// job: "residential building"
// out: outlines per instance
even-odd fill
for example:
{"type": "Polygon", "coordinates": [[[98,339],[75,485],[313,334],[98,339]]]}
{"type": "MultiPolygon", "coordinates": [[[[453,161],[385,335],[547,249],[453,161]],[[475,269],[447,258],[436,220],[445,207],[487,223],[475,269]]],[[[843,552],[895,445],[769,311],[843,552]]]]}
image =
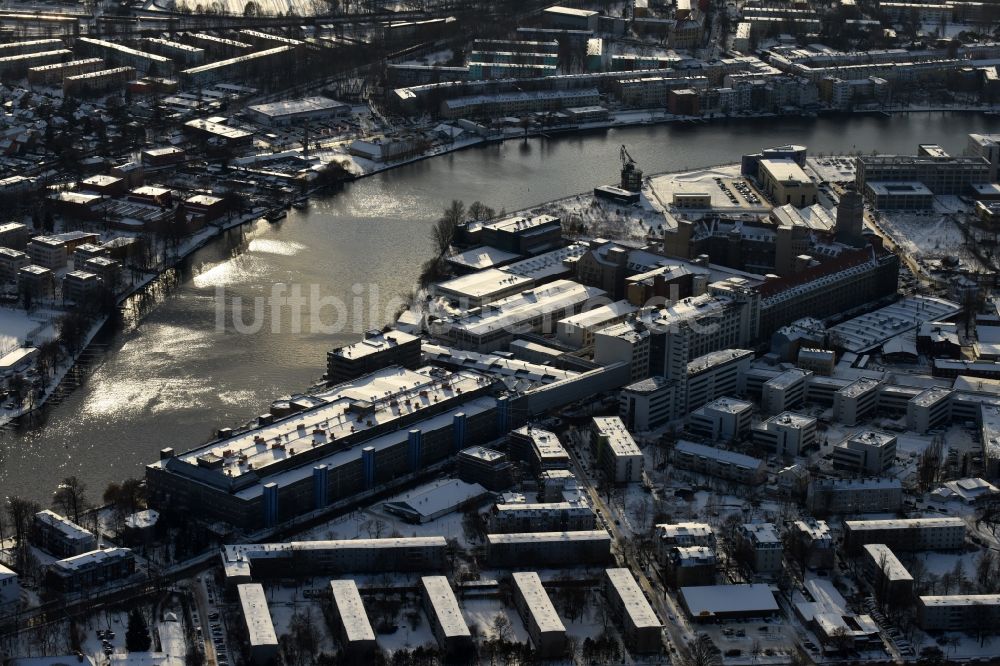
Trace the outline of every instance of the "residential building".
{"type": "Polygon", "coordinates": [[[593,417],[592,422],[592,449],[596,452],[597,462],[603,469],[608,480],[613,483],[619,484],[640,481],[644,467],[644,460],[642,452],[619,417],[593,417]]]}
{"type": "Polygon", "coordinates": [[[21,592],[18,575],[17,573],[0,563],[0,613],[6,614],[19,605],[21,592]]]}
{"type": "Polygon", "coordinates": [[[512,575],[514,591],[514,602],[524,623],[536,654],[542,659],[553,659],[563,656],[567,650],[566,630],[541,582],[537,572],[514,572],[512,575]]]}
{"type": "Polygon", "coordinates": [[[459,661],[469,658],[474,648],[471,633],[461,611],[454,593],[445,576],[423,576],[421,582],[423,605],[434,635],[442,652],[448,661],[459,661]]]}
{"type": "Polygon", "coordinates": [[[18,291],[23,296],[28,295],[32,298],[39,299],[48,299],[53,297],[55,283],[52,271],[47,268],[33,264],[29,264],[18,269],[18,291]]]}
{"type": "Polygon", "coordinates": [[[240,603],[243,619],[242,629],[247,637],[249,648],[250,663],[259,666],[266,666],[273,663],[277,660],[279,646],[263,587],[256,583],[248,583],[237,586],[237,595],[240,603]]]}
{"type": "Polygon", "coordinates": [[[815,479],[808,484],[806,506],[810,512],[825,515],[896,512],[902,507],[902,483],[897,479],[815,479]]]}
{"type": "Polygon", "coordinates": [[[654,540],[657,557],[661,564],[665,564],[670,550],[676,547],[686,547],[699,546],[714,548],[716,544],[714,533],[710,525],[706,523],[688,522],[684,523],[664,524],[656,524],[654,540]]]}
{"type": "Polygon", "coordinates": [[[68,255],[65,241],[53,236],[36,236],[27,243],[27,252],[33,264],[55,271],[63,269],[68,261],[68,255]]]}
{"type": "Polygon", "coordinates": [[[11,222],[9,223],[0,224],[0,247],[4,247],[16,250],[25,250],[30,236],[28,228],[25,224],[11,222]]]}
{"type": "Polygon", "coordinates": [[[957,517],[937,517],[935,518],[918,518],[875,520],[849,520],[844,522],[844,538],[845,548],[850,552],[857,552],[866,544],[881,543],[895,551],[955,550],[964,547],[967,526],[964,519],[957,517]]]}
{"type": "Polygon", "coordinates": [[[604,589],[606,598],[622,629],[623,638],[627,649],[633,653],[644,654],[658,652],[662,649],[662,625],[628,568],[613,568],[605,570],[604,589]]]}
{"type": "Polygon", "coordinates": [[[777,572],[782,568],[783,548],[782,541],[774,523],[746,523],[737,532],[741,550],[754,571],[760,574],[767,574],[777,572]]]}
{"type": "Polygon", "coordinates": [[[425,537],[394,537],[386,538],[227,545],[222,548],[221,559],[226,582],[231,586],[249,582],[254,578],[274,578],[286,576],[292,566],[299,575],[333,575],[347,573],[368,573],[388,571],[422,572],[444,570],[447,543],[443,536],[425,537]]]}
{"type": "Polygon", "coordinates": [[[675,468],[715,477],[741,484],[758,485],[765,482],[767,474],[764,461],[753,457],[727,450],[699,444],[680,439],[674,447],[673,464],[675,468]]]}
{"type": "Polygon", "coordinates": [[[58,558],[67,558],[97,549],[97,540],[93,533],[81,527],[67,518],[46,509],[35,514],[32,529],[32,541],[35,546],[48,553],[58,558]]]}
{"type": "Polygon", "coordinates": [[[670,548],[665,559],[665,572],[667,581],[673,588],[714,584],[717,564],[717,559],[714,549],[704,546],[675,546],[670,548]]]}
{"type": "Polygon", "coordinates": [[[983,595],[939,595],[918,597],[916,607],[917,625],[925,631],[953,631],[974,632],[982,630],[993,632],[1000,622],[1000,595],[992,594],[983,595]]]}
{"type": "Polygon", "coordinates": [[[528,502],[496,503],[489,518],[489,530],[493,533],[544,532],[561,532],[594,530],[596,521],[595,514],[583,496],[574,501],[546,502],[528,502]]]}
{"type": "Polygon", "coordinates": [[[111,548],[103,550],[94,550],[56,561],[46,569],[46,582],[54,590],[63,594],[79,594],[88,589],[102,587],[115,583],[121,583],[135,573],[135,557],[131,550],[124,548],[111,548]]]}
{"type": "Polygon", "coordinates": [[[488,534],[486,538],[486,555],[489,566],[508,568],[515,568],[526,562],[538,567],[557,567],[598,565],[607,563],[610,558],[611,537],[604,529],[568,532],[544,532],[497,534],[488,534]]]}
{"type": "Polygon", "coordinates": [[[19,269],[30,264],[30,260],[27,254],[21,251],[5,247],[0,247],[0,282],[14,283],[17,281],[19,269]]]}
{"type": "Polygon", "coordinates": [[[80,305],[92,302],[97,296],[103,285],[99,275],[81,270],[75,270],[67,273],[62,279],[62,294],[64,302],[68,301],[80,305]]]}
{"type": "Polygon", "coordinates": [[[376,638],[355,581],[351,579],[329,581],[333,600],[333,613],[337,623],[341,644],[348,656],[359,659],[372,656],[377,647],[376,638]]]}
{"type": "Polygon", "coordinates": [[[829,525],[824,521],[809,517],[793,522],[791,526],[794,537],[798,542],[799,553],[807,567],[819,569],[831,569],[834,565],[834,541],[829,525]]]}
{"type": "Polygon", "coordinates": [[[886,544],[865,544],[862,548],[864,556],[864,562],[869,575],[875,587],[876,597],[884,600],[888,603],[892,604],[909,602],[914,590],[914,578],[886,544]]]}

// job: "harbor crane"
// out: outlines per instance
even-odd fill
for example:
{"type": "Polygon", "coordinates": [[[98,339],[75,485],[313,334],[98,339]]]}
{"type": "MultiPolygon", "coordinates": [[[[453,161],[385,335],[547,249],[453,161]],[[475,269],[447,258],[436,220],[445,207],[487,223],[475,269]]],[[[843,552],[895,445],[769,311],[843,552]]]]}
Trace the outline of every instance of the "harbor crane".
{"type": "Polygon", "coordinates": [[[637,167],[637,163],[628,151],[624,143],[620,148],[619,154],[622,164],[620,185],[621,189],[633,192],[637,192],[641,191],[642,177],[642,171],[637,167]]]}

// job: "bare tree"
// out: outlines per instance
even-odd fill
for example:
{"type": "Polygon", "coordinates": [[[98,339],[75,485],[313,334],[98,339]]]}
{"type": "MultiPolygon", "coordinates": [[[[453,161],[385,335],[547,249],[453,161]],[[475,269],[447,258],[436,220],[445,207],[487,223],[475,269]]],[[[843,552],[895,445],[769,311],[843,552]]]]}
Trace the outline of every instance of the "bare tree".
{"type": "Polygon", "coordinates": [[[52,506],[71,519],[76,523],[80,525],[81,515],[88,507],[86,495],[86,485],[75,476],[68,476],[60,483],[53,495],[52,506]]]}

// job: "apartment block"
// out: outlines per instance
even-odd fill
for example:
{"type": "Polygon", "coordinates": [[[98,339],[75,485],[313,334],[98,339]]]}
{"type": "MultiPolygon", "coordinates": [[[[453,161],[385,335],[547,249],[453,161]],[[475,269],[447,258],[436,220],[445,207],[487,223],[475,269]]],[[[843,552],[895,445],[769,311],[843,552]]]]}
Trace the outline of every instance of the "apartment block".
{"type": "Polygon", "coordinates": [[[454,593],[445,576],[423,576],[421,580],[422,596],[424,608],[434,635],[440,648],[448,660],[460,661],[470,656],[474,648],[471,633],[461,611],[454,593]]]}
{"type": "Polygon", "coordinates": [[[662,649],[662,625],[628,568],[612,568],[605,571],[604,589],[606,597],[622,628],[623,638],[629,652],[643,654],[658,652],[662,649]]]}
{"type": "Polygon", "coordinates": [[[593,447],[596,451],[598,464],[602,466],[609,481],[620,484],[640,481],[644,466],[643,454],[619,417],[594,417],[592,421],[593,447]]]}
{"type": "Polygon", "coordinates": [[[810,512],[826,515],[832,514],[881,513],[898,511],[902,505],[902,483],[897,479],[815,479],[809,483],[807,490],[806,505],[810,512]]]}
{"type": "Polygon", "coordinates": [[[674,446],[673,463],[676,468],[687,470],[743,484],[756,485],[763,483],[767,476],[764,461],[753,457],[731,451],[693,443],[682,439],[674,446]]]}
{"type": "Polygon", "coordinates": [[[564,655],[567,649],[566,630],[541,582],[537,572],[516,572],[512,574],[514,589],[514,602],[524,623],[536,654],[542,659],[553,659],[564,655]]]}
{"type": "Polygon", "coordinates": [[[933,518],[922,518],[844,521],[844,538],[845,548],[850,552],[858,552],[866,544],[883,544],[895,551],[955,550],[964,547],[966,532],[966,524],[964,519],[956,517],[937,517],[933,518]]]}
{"type": "Polygon", "coordinates": [[[783,546],[782,541],[775,525],[771,523],[747,523],[742,526],[737,533],[741,548],[755,572],[765,574],[777,572],[782,568],[783,546]]]}

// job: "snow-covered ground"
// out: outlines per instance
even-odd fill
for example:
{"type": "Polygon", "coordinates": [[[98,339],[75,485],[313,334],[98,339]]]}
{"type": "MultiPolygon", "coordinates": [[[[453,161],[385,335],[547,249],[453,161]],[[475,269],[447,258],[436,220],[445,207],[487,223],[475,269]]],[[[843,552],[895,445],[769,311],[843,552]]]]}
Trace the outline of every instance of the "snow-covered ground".
{"type": "Polygon", "coordinates": [[[957,258],[965,270],[988,271],[967,247],[965,238],[953,215],[963,207],[956,197],[936,197],[933,211],[879,211],[879,225],[889,235],[899,250],[924,262],[952,257],[957,258]]]}

